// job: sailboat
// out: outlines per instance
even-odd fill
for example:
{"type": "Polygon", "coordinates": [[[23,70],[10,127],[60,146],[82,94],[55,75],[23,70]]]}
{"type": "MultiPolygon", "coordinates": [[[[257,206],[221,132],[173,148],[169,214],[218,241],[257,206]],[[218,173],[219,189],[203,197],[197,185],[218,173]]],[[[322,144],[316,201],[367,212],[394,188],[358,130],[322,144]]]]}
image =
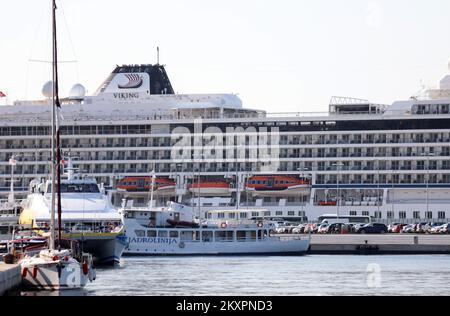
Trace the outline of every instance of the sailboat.
{"type": "Polygon", "coordinates": [[[25,253],[19,263],[21,267],[22,275],[22,283],[25,288],[39,290],[52,290],[73,289],[82,288],[90,281],[92,282],[96,276],[92,256],[89,254],[80,253],[74,246],[69,249],[62,249],[63,243],[61,229],[61,170],[62,164],[60,142],[59,120],[58,113],[60,106],[58,94],[57,46],[56,27],[56,5],[55,0],[52,0],[53,60],[52,59],[53,71],[52,115],[52,182],[50,237],[47,249],[40,250],[25,253]],[[58,211],[58,233],[56,236],[55,227],[55,211],[56,207],[58,211]]]}

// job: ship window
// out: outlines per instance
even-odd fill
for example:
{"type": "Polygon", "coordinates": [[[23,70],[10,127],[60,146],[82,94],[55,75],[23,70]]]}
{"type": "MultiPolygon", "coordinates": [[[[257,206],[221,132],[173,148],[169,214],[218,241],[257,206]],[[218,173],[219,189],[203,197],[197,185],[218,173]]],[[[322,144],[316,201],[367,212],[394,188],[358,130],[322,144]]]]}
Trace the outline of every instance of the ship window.
{"type": "Polygon", "coordinates": [[[166,231],[158,231],[158,237],[167,237],[168,236],[168,232],[166,231]]]}
{"type": "Polygon", "coordinates": [[[143,230],[135,230],[135,233],[137,237],[145,237],[145,231],[143,230]]]}
{"type": "Polygon", "coordinates": [[[150,237],[155,237],[157,236],[157,232],[154,230],[148,230],[147,233],[147,237],[152,238],[150,237]]]}
{"type": "Polygon", "coordinates": [[[169,233],[169,237],[176,238],[178,238],[178,231],[170,231],[169,233]]]}
{"type": "Polygon", "coordinates": [[[445,219],[446,217],[446,212],[444,212],[440,211],[439,213],[438,211],[438,219],[445,219]]]}
{"type": "Polygon", "coordinates": [[[237,216],[236,215],[235,213],[229,213],[228,216],[228,218],[233,219],[237,216]]]}
{"type": "Polygon", "coordinates": [[[414,211],[413,214],[413,218],[416,219],[420,219],[420,212],[418,211],[414,211]]]}
{"type": "Polygon", "coordinates": [[[211,231],[203,231],[202,234],[202,241],[205,242],[213,242],[213,232],[211,231]]]}
{"type": "Polygon", "coordinates": [[[240,213],[240,218],[243,219],[247,218],[247,213],[243,212],[240,213]]]}

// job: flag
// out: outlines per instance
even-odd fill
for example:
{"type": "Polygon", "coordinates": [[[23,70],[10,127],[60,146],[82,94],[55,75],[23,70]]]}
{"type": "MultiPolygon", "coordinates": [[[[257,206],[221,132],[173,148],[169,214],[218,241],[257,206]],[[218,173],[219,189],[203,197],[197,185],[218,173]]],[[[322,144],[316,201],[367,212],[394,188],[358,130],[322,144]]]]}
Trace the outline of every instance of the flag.
{"type": "Polygon", "coordinates": [[[6,94],[1,91],[0,92],[0,99],[2,97],[6,97],[6,94]]]}

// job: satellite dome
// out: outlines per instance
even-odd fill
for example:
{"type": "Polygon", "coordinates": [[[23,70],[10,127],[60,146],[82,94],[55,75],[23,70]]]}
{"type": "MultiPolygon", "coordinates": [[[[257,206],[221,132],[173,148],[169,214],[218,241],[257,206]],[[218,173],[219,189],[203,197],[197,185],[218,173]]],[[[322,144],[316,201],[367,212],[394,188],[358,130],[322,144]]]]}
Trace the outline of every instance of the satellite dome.
{"type": "Polygon", "coordinates": [[[44,96],[45,97],[49,99],[52,98],[53,92],[53,83],[52,81],[48,81],[47,84],[46,82],[42,88],[42,93],[44,96]]]}
{"type": "Polygon", "coordinates": [[[80,84],[75,84],[71,89],[69,94],[69,98],[72,99],[82,99],[84,98],[86,94],[86,90],[84,86],[80,84]]]}

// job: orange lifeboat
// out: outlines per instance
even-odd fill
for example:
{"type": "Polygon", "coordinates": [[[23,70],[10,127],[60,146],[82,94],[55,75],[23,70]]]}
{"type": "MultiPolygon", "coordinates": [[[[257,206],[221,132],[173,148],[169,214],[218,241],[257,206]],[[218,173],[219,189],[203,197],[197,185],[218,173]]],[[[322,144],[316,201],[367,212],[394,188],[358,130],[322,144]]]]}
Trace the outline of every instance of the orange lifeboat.
{"type": "Polygon", "coordinates": [[[321,206],[337,206],[337,201],[320,201],[319,204],[321,206]]]}
{"type": "Polygon", "coordinates": [[[311,180],[303,178],[298,178],[291,176],[254,176],[248,180],[247,185],[247,191],[251,192],[256,196],[295,196],[308,195],[310,192],[311,180]]]}
{"type": "MultiPolygon", "coordinates": [[[[147,192],[151,190],[152,178],[150,177],[125,177],[119,181],[116,185],[116,189],[123,190],[129,192],[147,192]]],[[[175,182],[167,178],[156,178],[154,189],[156,193],[163,193],[167,192],[168,193],[175,192],[175,188],[176,184],[175,182]]]]}
{"type": "Polygon", "coordinates": [[[198,182],[192,184],[188,186],[189,191],[194,194],[196,195],[200,194],[202,196],[227,196],[231,194],[230,189],[230,184],[224,181],[217,181],[213,182],[202,182],[198,183],[198,182]]]}

